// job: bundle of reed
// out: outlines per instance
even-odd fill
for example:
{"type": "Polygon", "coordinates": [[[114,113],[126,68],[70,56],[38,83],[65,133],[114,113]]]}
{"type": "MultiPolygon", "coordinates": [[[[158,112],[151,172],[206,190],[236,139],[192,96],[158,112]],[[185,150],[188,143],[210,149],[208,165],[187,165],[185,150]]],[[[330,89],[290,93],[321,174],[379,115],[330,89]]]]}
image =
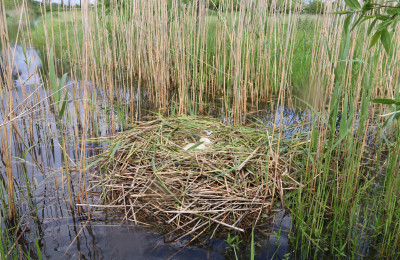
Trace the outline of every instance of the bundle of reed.
{"type": "MultiPolygon", "coordinates": [[[[283,189],[297,187],[296,183],[289,175],[292,170],[289,163],[290,153],[277,155],[278,140],[283,146],[285,141],[270,136],[268,129],[245,126],[228,126],[209,118],[187,117],[171,117],[167,119],[161,118],[152,121],[138,123],[131,129],[120,133],[103,155],[97,167],[97,175],[100,179],[99,184],[102,188],[102,200],[106,205],[123,208],[127,219],[137,222],[151,222],[158,221],[167,225],[169,231],[180,236],[200,234],[208,230],[216,232],[219,228],[240,231],[245,231],[246,227],[254,225],[261,214],[272,208],[274,198],[279,198],[283,204],[283,189]],[[212,143],[202,150],[193,149],[183,150],[184,146],[191,142],[197,143],[205,132],[212,143]]],[[[288,152],[294,149],[284,149],[288,152]]]]}

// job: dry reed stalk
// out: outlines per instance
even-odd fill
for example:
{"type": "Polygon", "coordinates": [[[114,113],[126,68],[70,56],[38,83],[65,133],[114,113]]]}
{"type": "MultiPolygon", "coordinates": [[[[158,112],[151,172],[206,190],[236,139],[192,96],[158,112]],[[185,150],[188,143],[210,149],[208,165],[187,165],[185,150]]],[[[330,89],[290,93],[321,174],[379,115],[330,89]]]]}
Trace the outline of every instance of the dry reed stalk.
{"type": "MultiPolygon", "coordinates": [[[[153,2],[129,1],[122,8],[112,3],[109,11],[113,14],[108,17],[104,6],[90,8],[91,23],[85,43],[90,45],[88,52],[90,59],[86,60],[79,46],[79,22],[72,22],[73,37],[60,37],[69,33],[69,27],[65,22],[65,31],[55,36],[56,28],[45,26],[46,54],[57,38],[66,39],[67,56],[63,55],[59,59],[67,58],[72,64],[70,73],[72,78],[81,78],[79,71],[84,71],[82,66],[92,66],[87,79],[99,88],[103,88],[108,92],[111,109],[114,110],[114,96],[118,103],[124,100],[117,90],[121,82],[123,93],[129,92],[129,102],[122,104],[130,109],[130,118],[135,118],[140,108],[140,93],[147,92],[155,106],[161,108],[169,107],[173,98],[177,103],[179,113],[188,113],[190,105],[192,110],[196,108],[198,103],[199,111],[204,111],[205,102],[215,101],[215,93],[222,93],[223,106],[227,117],[232,113],[235,122],[242,122],[246,114],[248,102],[255,103],[259,100],[265,99],[279,88],[282,100],[287,98],[289,92],[297,29],[296,25],[299,15],[297,11],[280,14],[273,1],[271,9],[262,1],[243,1],[244,7],[237,12],[227,11],[216,11],[217,19],[215,41],[207,42],[210,26],[206,26],[212,17],[207,9],[204,13],[205,17],[195,26],[196,9],[192,6],[184,10],[178,1],[173,1],[169,11],[165,2],[153,2]],[[207,55],[210,48],[215,48],[215,54],[211,60],[207,55]],[[140,84],[132,82],[139,74],[140,84]],[[214,93],[209,100],[207,93],[214,93]],[[170,96],[176,88],[176,96],[170,96]],[[283,54],[278,58],[277,53],[283,54]]],[[[311,91],[316,101],[321,107],[329,103],[329,97],[333,87],[333,69],[337,64],[336,60],[341,36],[341,19],[329,13],[337,7],[328,2],[324,13],[316,18],[312,60],[310,73],[311,91]],[[326,54],[329,48],[331,55],[326,54]]],[[[43,5],[42,12],[43,25],[52,20],[55,10],[51,6],[49,14],[43,5]]],[[[64,7],[61,10],[67,18],[67,13],[75,15],[76,21],[80,20],[77,9],[64,7]]],[[[388,79],[392,87],[396,85],[393,78],[388,79]]],[[[116,120],[111,113],[112,126],[116,120]]],[[[355,53],[355,44],[349,53],[355,53]]],[[[348,75],[346,85],[351,83],[348,75]]],[[[349,76],[352,65],[348,69],[349,76]]],[[[392,64],[396,62],[387,60],[392,64]]]]}

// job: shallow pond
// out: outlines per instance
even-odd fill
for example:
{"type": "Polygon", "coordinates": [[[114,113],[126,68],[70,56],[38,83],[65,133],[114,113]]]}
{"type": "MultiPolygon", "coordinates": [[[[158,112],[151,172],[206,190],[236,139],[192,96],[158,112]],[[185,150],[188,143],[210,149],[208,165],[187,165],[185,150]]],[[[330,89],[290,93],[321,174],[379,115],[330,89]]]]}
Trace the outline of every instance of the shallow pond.
{"type": "MultiPolygon", "coordinates": [[[[67,176],[72,179],[72,194],[79,194],[78,183],[82,182],[76,169],[67,173],[62,170],[65,165],[65,158],[61,149],[61,141],[54,114],[49,107],[48,92],[42,83],[38,73],[41,65],[38,53],[32,48],[28,48],[25,56],[20,45],[14,49],[13,77],[15,86],[11,90],[13,102],[21,105],[16,107],[17,120],[13,120],[19,130],[18,135],[12,134],[11,146],[13,157],[13,173],[16,180],[16,189],[21,192],[15,196],[19,199],[18,212],[23,218],[22,235],[18,243],[34,258],[38,257],[35,251],[35,230],[37,230],[38,242],[43,259],[68,259],[72,258],[89,259],[164,259],[168,258],[179,259],[222,259],[235,257],[233,251],[227,249],[229,245],[223,238],[216,238],[209,241],[206,237],[188,245],[190,237],[174,242],[167,242],[165,237],[153,227],[126,223],[113,209],[93,209],[89,217],[85,210],[75,205],[80,203],[76,198],[69,198],[67,176]],[[26,175],[32,188],[33,205],[28,203],[25,177],[26,175]],[[40,105],[34,100],[44,100],[40,105]],[[36,202],[37,214],[34,206],[36,202]]],[[[288,237],[291,227],[290,214],[284,210],[278,210],[268,218],[268,221],[255,232],[255,251],[258,259],[273,258],[283,258],[287,254],[291,254],[293,249],[289,246],[288,237]]],[[[80,135],[75,134],[72,124],[65,129],[67,141],[66,149],[69,157],[70,165],[80,161],[81,156],[89,158],[101,152],[107,143],[99,139],[95,141],[86,141],[84,155],[80,151],[80,135]]],[[[305,120],[305,113],[278,106],[278,110],[266,110],[253,114],[253,119],[264,123],[266,128],[271,127],[277,114],[276,125],[299,124],[305,120]]],[[[110,122],[105,121],[109,112],[101,102],[95,106],[99,114],[97,136],[111,136],[111,129],[107,128],[110,122]]],[[[248,258],[250,254],[250,236],[246,235],[238,246],[238,258],[248,258]]],[[[83,108],[79,100],[69,100],[67,107],[70,117],[82,117],[75,112],[77,107],[83,108]]],[[[70,92],[79,90],[81,83],[68,79],[67,86],[70,92]]],[[[10,123],[7,123],[8,117],[0,110],[0,123],[10,131],[10,123]]],[[[5,105],[10,101],[4,94],[1,102],[5,105]]],[[[98,92],[96,100],[101,100],[102,93],[98,92]]],[[[121,124],[116,124],[116,131],[121,130],[121,124]]],[[[3,219],[3,225],[12,226],[3,219]]],[[[84,181],[91,182],[88,176],[84,181]]],[[[95,196],[89,200],[97,200],[95,196]]],[[[293,133],[287,132],[288,137],[293,133]]]]}

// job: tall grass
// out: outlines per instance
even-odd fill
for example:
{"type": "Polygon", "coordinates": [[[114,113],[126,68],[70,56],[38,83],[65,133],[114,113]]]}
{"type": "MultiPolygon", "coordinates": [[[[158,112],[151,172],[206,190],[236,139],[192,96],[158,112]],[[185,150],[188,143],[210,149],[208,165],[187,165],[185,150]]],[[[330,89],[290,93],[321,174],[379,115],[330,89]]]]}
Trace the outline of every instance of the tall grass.
{"type": "MultiPolygon", "coordinates": [[[[102,125],[107,125],[113,135],[121,125],[143,118],[144,108],[168,114],[218,114],[228,123],[244,123],[249,113],[268,106],[290,104],[297,96],[310,106],[312,124],[303,158],[293,158],[293,163],[300,164],[303,170],[294,177],[301,183],[290,206],[297,235],[296,241],[302,256],[315,257],[325,254],[353,256],[365,253],[361,246],[367,240],[376,247],[376,251],[385,256],[396,256],[400,231],[398,203],[399,178],[397,171],[399,162],[398,131],[379,128],[381,121],[379,115],[387,108],[371,106],[369,99],[376,97],[399,98],[399,37],[394,37],[392,53],[386,55],[378,44],[370,49],[363,43],[371,41],[366,32],[368,22],[352,30],[353,18],[333,15],[332,11],[344,9],[337,2],[327,1],[323,14],[306,18],[295,9],[282,12],[276,1],[240,1],[240,8],[233,8],[234,1],[228,0],[217,2],[227,7],[216,11],[206,8],[199,10],[197,1],[151,1],[132,0],[103,2],[91,7],[85,0],[81,8],[40,4],[38,16],[29,11],[28,1],[18,1],[20,15],[16,17],[18,26],[9,27],[6,13],[11,13],[10,5],[1,4],[0,41],[2,54],[10,52],[17,42],[23,46],[34,46],[40,50],[43,66],[39,72],[43,80],[30,86],[22,85],[18,97],[11,72],[16,63],[13,55],[3,55],[1,59],[3,78],[0,82],[1,113],[3,121],[1,128],[1,157],[6,179],[6,194],[2,198],[10,218],[17,218],[16,210],[12,146],[17,143],[28,149],[26,135],[31,143],[38,141],[30,137],[31,127],[22,128],[18,123],[20,113],[25,112],[23,119],[28,125],[51,106],[54,100],[40,95],[34,90],[43,88],[52,96],[50,75],[51,55],[56,55],[55,72],[60,76],[67,72],[71,80],[68,97],[71,103],[55,129],[50,123],[44,131],[66,138],[73,135],[78,162],[74,162],[66,155],[64,159],[66,168],[76,167],[78,173],[74,183],[68,178],[68,183],[77,187],[74,191],[68,190],[71,206],[86,200],[86,138],[99,135],[102,125]],[[98,113],[102,109],[107,112],[104,117],[98,113]]],[[[274,124],[272,134],[282,134],[282,128],[274,124]]],[[[52,111],[54,118],[48,121],[54,124],[59,114],[52,111]]],[[[63,151],[67,150],[67,143],[62,140],[63,151]]],[[[279,158],[279,141],[275,151],[279,158]]]]}

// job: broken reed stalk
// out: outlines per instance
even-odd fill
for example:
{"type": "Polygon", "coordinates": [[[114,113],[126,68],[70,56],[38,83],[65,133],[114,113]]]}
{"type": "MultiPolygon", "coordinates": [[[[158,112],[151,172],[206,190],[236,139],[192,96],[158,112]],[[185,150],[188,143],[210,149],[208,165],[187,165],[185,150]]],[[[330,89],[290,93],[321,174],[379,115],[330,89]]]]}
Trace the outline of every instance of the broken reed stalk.
{"type": "Polygon", "coordinates": [[[297,183],[286,177],[293,169],[288,161],[293,150],[280,155],[279,159],[271,154],[276,149],[277,141],[268,136],[265,130],[252,127],[231,127],[208,118],[186,117],[172,117],[167,119],[161,118],[148,122],[136,124],[133,128],[119,134],[96,167],[99,185],[105,191],[100,195],[106,205],[120,205],[129,210],[125,212],[125,218],[134,221],[139,220],[145,222],[150,219],[162,221],[177,233],[197,233],[206,225],[234,230],[243,232],[248,225],[253,225],[258,213],[262,210],[270,207],[273,186],[279,187],[279,192],[282,196],[285,188],[297,188],[297,183]],[[201,130],[213,131],[211,135],[212,145],[205,150],[184,151],[183,147],[190,142],[196,142],[201,136],[201,130]],[[269,177],[276,169],[280,174],[280,178],[269,177]]]}

